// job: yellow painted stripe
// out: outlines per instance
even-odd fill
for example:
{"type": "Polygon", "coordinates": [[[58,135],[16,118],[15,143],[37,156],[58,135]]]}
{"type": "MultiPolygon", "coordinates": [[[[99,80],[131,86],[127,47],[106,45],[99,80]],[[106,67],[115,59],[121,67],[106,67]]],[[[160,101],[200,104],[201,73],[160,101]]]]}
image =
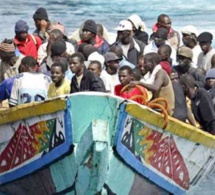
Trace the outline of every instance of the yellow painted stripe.
{"type": "MultiPolygon", "coordinates": [[[[183,138],[187,139],[196,143],[199,143],[207,147],[214,148],[215,148],[215,136],[214,136],[195,127],[188,124],[186,124],[174,118],[169,116],[169,121],[167,126],[165,130],[170,132],[183,138]]],[[[160,114],[155,114],[155,112],[147,108],[143,109],[141,106],[134,104],[128,104],[126,107],[126,111],[131,115],[141,120],[151,124],[158,127],[162,128],[164,121],[164,117],[160,114]]]]}
{"type": "Polygon", "coordinates": [[[66,109],[66,101],[58,98],[59,99],[48,100],[44,102],[36,102],[25,104],[19,105],[15,107],[8,109],[0,111],[0,125],[11,122],[13,122],[24,119],[29,118],[36,116],[48,114],[56,112],[62,110],[66,109]]]}

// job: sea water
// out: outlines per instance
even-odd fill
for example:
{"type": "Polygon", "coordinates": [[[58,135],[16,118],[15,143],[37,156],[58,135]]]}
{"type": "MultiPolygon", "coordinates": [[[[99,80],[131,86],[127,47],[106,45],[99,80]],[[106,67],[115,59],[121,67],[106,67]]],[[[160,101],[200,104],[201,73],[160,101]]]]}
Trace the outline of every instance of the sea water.
{"type": "MultiPolygon", "coordinates": [[[[87,19],[92,19],[99,23],[103,24],[110,32],[116,32],[114,29],[120,20],[125,19],[132,14],[138,14],[146,24],[148,33],[151,34],[151,28],[156,21],[159,14],[165,14],[169,15],[172,21],[172,27],[180,32],[181,28],[186,25],[192,25],[196,26],[199,32],[208,31],[212,33],[215,37],[215,0],[164,0],[106,0],[63,0],[38,0],[34,1],[30,0],[0,0],[0,42],[5,38],[14,38],[14,27],[16,22],[21,19],[26,21],[30,28],[29,32],[33,32],[35,28],[32,17],[36,9],[40,7],[43,7],[47,9],[49,17],[51,21],[61,21],[65,26],[69,35],[74,31],[87,19]]],[[[213,172],[199,187],[190,194],[195,195],[210,195],[212,190],[215,194],[215,173],[213,172]]],[[[215,48],[215,41],[213,41],[213,45],[215,48]]]]}
{"type": "MultiPolygon", "coordinates": [[[[215,4],[214,0],[188,0],[190,1],[182,0],[129,0],[63,0],[38,0],[34,1],[28,0],[0,0],[0,16],[1,20],[0,25],[0,42],[5,38],[10,38],[14,37],[14,29],[15,23],[20,19],[25,20],[28,24],[30,28],[29,32],[33,32],[35,27],[32,17],[36,9],[40,7],[43,7],[47,9],[50,20],[52,21],[56,20],[62,22],[66,27],[67,33],[70,34],[74,31],[87,19],[92,19],[99,23],[103,24],[110,31],[116,33],[115,28],[120,20],[125,19],[129,16],[134,13],[138,14],[146,24],[148,33],[151,34],[152,30],[151,29],[156,20],[158,15],[163,13],[169,15],[172,20],[172,27],[180,32],[181,28],[186,25],[192,25],[196,26],[200,33],[204,31],[210,31],[215,37],[215,4]]],[[[215,45],[215,41],[213,41],[213,45],[215,45]]]]}

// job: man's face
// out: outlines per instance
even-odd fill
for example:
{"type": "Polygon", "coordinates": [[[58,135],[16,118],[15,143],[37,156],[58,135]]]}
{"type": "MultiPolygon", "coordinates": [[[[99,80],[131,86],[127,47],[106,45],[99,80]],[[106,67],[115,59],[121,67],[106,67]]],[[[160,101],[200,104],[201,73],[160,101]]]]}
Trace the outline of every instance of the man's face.
{"type": "Polygon", "coordinates": [[[171,19],[168,17],[164,17],[161,22],[159,22],[160,27],[164,27],[164,28],[168,29],[168,32],[170,30],[171,26],[171,19]]]}
{"type": "Polygon", "coordinates": [[[101,72],[101,70],[98,65],[99,64],[93,63],[92,63],[88,66],[88,70],[94,73],[95,75],[100,76],[101,72]]]}
{"type": "Polygon", "coordinates": [[[131,31],[126,30],[124,31],[118,31],[117,34],[117,39],[121,41],[123,45],[124,44],[129,44],[130,41],[131,31]]]}
{"type": "Polygon", "coordinates": [[[55,83],[56,84],[61,83],[61,82],[64,78],[65,74],[62,72],[62,68],[59,66],[52,66],[51,69],[51,78],[54,84],[55,83]]]}
{"type": "Polygon", "coordinates": [[[27,31],[22,31],[24,32],[20,32],[16,34],[17,39],[20,41],[25,41],[27,39],[28,33],[27,31]]]}
{"type": "Polygon", "coordinates": [[[215,88],[215,78],[207,78],[206,80],[206,84],[209,89],[213,88],[214,86],[215,88]]]}
{"type": "Polygon", "coordinates": [[[185,67],[190,66],[191,60],[189,58],[179,55],[178,56],[178,60],[180,68],[181,67],[185,67]]]}
{"type": "Polygon", "coordinates": [[[182,33],[182,40],[184,44],[184,45],[189,46],[190,44],[191,41],[192,43],[192,39],[190,35],[188,34],[182,33]]]}
{"type": "Polygon", "coordinates": [[[119,67],[119,64],[120,60],[113,60],[106,62],[107,65],[111,70],[116,72],[119,67]]]}
{"type": "Polygon", "coordinates": [[[144,67],[144,58],[140,58],[138,62],[138,68],[140,71],[142,76],[144,76],[146,73],[146,71],[144,67]]]}
{"type": "Polygon", "coordinates": [[[132,77],[128,72],[127,70],[120,70],[118,73],[119,80],[122,85],[124,86],[128,84],[129,84],[132,78],[132,77]]]}
{"type": "Polygon", "coordinates": [[[152,71],[154,66],[152,62],[150,61],[145,60],[144,63],[144,68],[146,72],[147,74],[147,72],[151,72],[152,71]]]}
{"type": "Polygon", "coordinates": [[[155,44],[157,47],[158,48],[163,45],[165,45],[165,39],[157,37],[155,37],[154,42],[155,40],[155,44]]]}
{"type": "Polygon", "coordinates": [[[82,69],[84,65],[82,64],[84,63],[81,63],[79,58],[78,57],[74,57],[69,60],[69,64],[70,70],[73,71],[71,72],[76,74],[79,73],[82,69]]]}
{"type": "Polygon", "coordinates": [[[40,26],[41,20],[34,20],[35,26],[37,29],[40,29],[40,26]]]}
{"type": "Polygon", "coordinates": [[[211,46],[211,43],[209,42],[200,42],[199,44],[204,54],[206,54],[209,50],[211,46]]]}
{"type": "Polygon", "coordinates": [[[158,49],[158,53],[160,56],[161,57],[161,61],[167,61],[168,60],[168,56],[165,50],[166,49],[160,48],[162,49],[158,49]]]}
{"type": "Polygon", "coordinates": [[[85,42],[90,42],[95,35],[89,31],[83,29],[81,36],[81,39],[85,42]]]}

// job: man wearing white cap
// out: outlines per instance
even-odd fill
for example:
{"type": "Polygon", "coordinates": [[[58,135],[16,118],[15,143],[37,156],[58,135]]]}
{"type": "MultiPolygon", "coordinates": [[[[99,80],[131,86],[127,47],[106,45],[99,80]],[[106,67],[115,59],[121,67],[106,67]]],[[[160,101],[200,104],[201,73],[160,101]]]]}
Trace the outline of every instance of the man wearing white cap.
{"type": "Polygon", "coordinates": [[[145,44],[139,41],[134,39],[131,35],[132,29],[132,23],[127,20],[122,20],[115,29],[116,31],[117,29],[117,41],[112,45],[118,45],[122,48],[123,52],[123,54],[129,62],[130,62],[135,65],[139,64],[138,63],[138,58],[143,52],[145,45],[145,44]]]}
{"type": "Polygon", "coordinates": [[[184,46],[188,47],[188,48],[192,49],[193,55],[191,66],[195,68],[197,68],[197,65],[198,57],[202,50],[197,41],[198,32],[196,27],[191,25],[189,25],[184,27],[183,27],[181,31],[182,35],[182,40],[184,44],[184,46]]]}

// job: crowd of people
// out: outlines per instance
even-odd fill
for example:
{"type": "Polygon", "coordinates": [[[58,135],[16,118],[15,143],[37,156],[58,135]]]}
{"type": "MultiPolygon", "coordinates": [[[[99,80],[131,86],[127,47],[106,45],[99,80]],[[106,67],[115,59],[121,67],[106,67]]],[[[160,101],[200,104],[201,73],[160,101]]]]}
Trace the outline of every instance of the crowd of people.
{"type": "MultiPolygon", "coordinates": [[[[33,15],[33,20],[35,24],[35,31],[31,34],[27,23],[22,20],[17,21],[14,28],[15,34],[14,38],[5,38],[0,45],[0,56],[1,60],[0,69],[0,107],[6,106],[4,103],[7,99],[9,107],[31,102],[36,101],[42,101],[46,99],[68,94],[84,91],[95,91],[114,94],[126,99],[130,99],[135,96],[146,94],[147,102],[156,98],[165,98],[168,105],[167,111],[169,115],[195,126],[199,125],[201,129],[215,135],[215,50],[212,46],[213,35],[209,32],[198,33],[197,28],[191,25],[183,27],[179,33],[172,28],[172,23],[171,19],[168,15],[164,14],[159,15],[153,27],[150,36],[146,31],[146,27],[144,22],[138,15],[134,14],[120,21],[117,27],[115,27],[116,37],[112,42],[104,25],[97,23],[93,20],[88,19],[68,38],[65,28],[61,22],[50,22],[46,9],[42,8],[38,8],[33,15]]],[[[135,101],[142,103],[141,98],[136,98],[135,101]]]]}

